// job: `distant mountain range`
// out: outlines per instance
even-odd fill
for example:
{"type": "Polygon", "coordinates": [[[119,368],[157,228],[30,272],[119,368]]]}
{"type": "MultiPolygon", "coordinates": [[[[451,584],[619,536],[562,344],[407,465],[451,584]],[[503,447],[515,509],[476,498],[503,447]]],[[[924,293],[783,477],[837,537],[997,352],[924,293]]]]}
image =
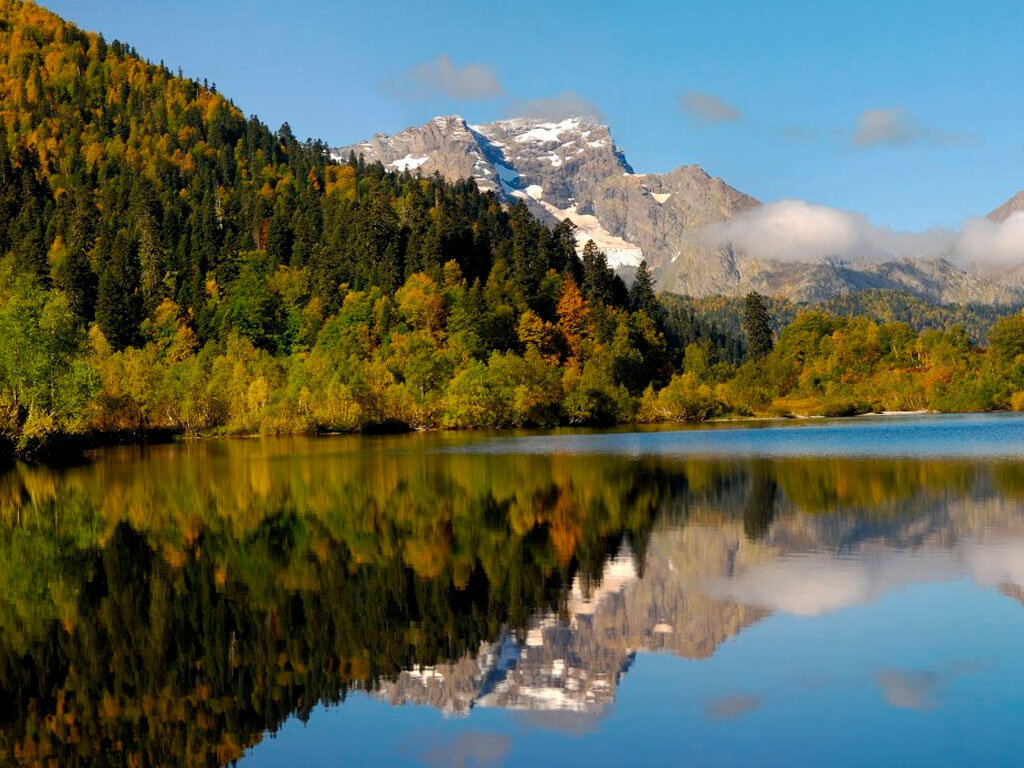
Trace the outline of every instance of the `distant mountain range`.
{"type": "MultiPolygon", "coordinates": [[[[761,205],[758,200],[705,173],[698,165],[685,165],[664,174],[636,174],[606,126],[585,116],[555,121],[519,118],[472,126],[459,116],[446,116],[392,135],[378,134],[370,140],[331,150],[334,159],[345,160],[352,153],[393,169],[425,174],[438,173],[449,179],[471,178],[506,201],[523,200],[540,219],[553,223],[568,217],[577,225],[580,247],[590,238],[606,252],[610,264],[628,276],[644,257],[666,291],[696,296],[739,295],[752,290],[796,301],[817,301],[868,289],[899,290],[942,304],[1010,304],[1024,299],[1024,270],[1000,273],[965,270],[945,257],[898,260],[880,263],[840,263],[824,258],[809,264],[755,259],[731,247],[709,247],[695,236],[704,228],[761,205]]],[[[992,221],[1002,221],[1024,208],[1023,191],[990,214],[992,221]]]]}

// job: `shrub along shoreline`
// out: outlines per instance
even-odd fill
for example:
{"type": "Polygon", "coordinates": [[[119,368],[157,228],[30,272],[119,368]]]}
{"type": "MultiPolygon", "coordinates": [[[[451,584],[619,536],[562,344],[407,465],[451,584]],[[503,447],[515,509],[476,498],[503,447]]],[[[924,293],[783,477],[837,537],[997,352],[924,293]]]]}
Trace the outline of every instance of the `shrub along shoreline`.
{"type": "MultiPolygon", "coordinates": [[[[671,362],[660,322],[640,306],[632,311],[585,299],[572,277],[548,273],[557,300],[552,323],[523,307],[505,348],[488,349],[477,334],[502,310],[489,309],[484,297],[499,292],[503,268],[499,263],[483,288],[467,285],[455,264],[447,264],[440,280],[416,272],[392,295],[377,288],[347,292],[336,315],[317,318],[290,354],[273,354],[233,329],[224,340],[199,345],[186,317],[174,302],[165,299],[142,325],[144,343],[115,350],[95,323],[85,329],[68,310],[64,295],[0,271],[0,399],[0,431],[9,456],[58,460],[93,445],[177,437],[349,433],[381,430],[488,429],[704,421],[727,418],[854,415],[887,411],[961,412],[1024,409],[1024,317],[1014,314],[995,323],[986,349],[973,344],[961,329],[916,332],[907,325],[807,311],[777,333],[758,358],[736,365],[719,362],[709,341],[689,343],[678,365],[671,362]],[[479,300],[476,317],[466,315],[479,300]]],[[[302,279],[283,266],[277,275],[302,279]]]]}

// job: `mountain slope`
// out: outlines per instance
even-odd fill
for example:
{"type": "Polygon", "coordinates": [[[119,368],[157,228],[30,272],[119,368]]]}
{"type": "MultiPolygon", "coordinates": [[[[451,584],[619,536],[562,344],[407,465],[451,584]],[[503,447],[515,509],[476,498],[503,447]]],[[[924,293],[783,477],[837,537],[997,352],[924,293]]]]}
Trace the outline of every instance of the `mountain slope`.
{"type": "Polygon", "coordinates": [[[1019,212],[1024,211],[1024,190],[1018,192],[1005,202],[989,213],[987,218],[996,222],[1001,222],[1005,221],[1012,215],[1019,212]]]}
{"type": "MultiPolygon", "coordinates": [[[[741,295],[752,290],[796,301],[820,301],[865,290],[898,290],[938,303],[1009,304],[1022,298],[1019,280],[1009,284],[963,270],[944,258],[841,264],[825,258],[812,263],[756,260],[729,247],[714,248],[703,245],[695,235],[707,225],[724,221],[760,205],[756,199],[709,175],[697,165],[685,165],[664,174],[637,174],[615,143],[608,127],[586,117],[549,121],[518,118],[472,126],[459,116],[446,116],[392,135],[380,134],[368,141],[331,150],[335,159],[344,160],[352,154],[380,162],[391,169],[424,174],[438,173],[449,179],[469,178],[504,201],[523,200],[538,217],[550,224],[568,218],[577,226],[580,247],[590,238],[607,253],[609,264],[628,274],[644,257],[652,268],[663,290],[696,296],[741,295]]],[[[1024,204],[1024,192],[993,213],[993,218],[1024,204]]]]}
{"type": "Polygon", "coordinates": [[[709,249],[683,243],[693,231],[759,204],[755,199],[736,190],[696,166],[685,166],[663,175],[634,173],[607,127],[584,117],[556,121],[514,119],[473,126],[458,116],[438,117],[421,127],[410,128],[392,136],[380,134],[368,141],[332,150],[334,159],[345,159],[352,153],[380,162],[391,169],[440,174],[448,178],[473,178],[482,189],[495,192],[503,201],[522,199],[540,219],[553,222],[568,218],[578,227],[580,244],[591,238],[607,253],[611,266],[634,267],[645,257],[655,270],[664,269],[683,247],[710,255],[709,249]]]}

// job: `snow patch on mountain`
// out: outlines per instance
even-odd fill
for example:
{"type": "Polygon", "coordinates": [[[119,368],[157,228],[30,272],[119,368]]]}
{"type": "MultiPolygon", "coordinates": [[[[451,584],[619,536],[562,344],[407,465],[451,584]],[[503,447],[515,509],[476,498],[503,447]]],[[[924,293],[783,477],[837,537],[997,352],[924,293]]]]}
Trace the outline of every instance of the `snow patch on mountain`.
{"type": "Polygon", "coordinates": [[[389,167],[394,168],[399,171],[408,171],[416,169],[423,165],[429,160],[429,156],[417,157],[413,157],[410,153],[404,157],[394,161],[388,164],[389,167]]]}
{"type": "MultiPolygon", "coordinates": [[[[580,118],[570,118],[557,123],[547,122],[534,123],[530,128],[515,136],[514,141],[522,143],[527,142],[558,142],[562,133],[578,129],[580,125],[580,118]]],[[[501,121],[511,125],[520,121],[501,121]]]]}
{"type": "Polygon", "coordinates": [[[551,203],[541,200],[541,205],[556,219],[560,221],[567,218],[577,227],[577,249],[580,253],[588,240],[592,240],[598,248],[605,253],[609,266],[616,270],[625,267],[638,267],[644,256],[640,247],[608,232],[601,224],[596,216],[578,213],[576,205],[562,210],[551,203]]]}

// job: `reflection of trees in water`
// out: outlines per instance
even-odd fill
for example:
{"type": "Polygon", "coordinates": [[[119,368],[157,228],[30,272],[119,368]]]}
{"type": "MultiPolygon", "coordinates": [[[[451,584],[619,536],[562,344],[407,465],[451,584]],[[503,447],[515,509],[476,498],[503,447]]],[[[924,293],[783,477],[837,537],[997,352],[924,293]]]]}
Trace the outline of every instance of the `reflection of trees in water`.
{"type": "Polygon", "coordinates": [[[743,508],[743,517],[744,531],[748,538],[755,540],[763,538],[770,528],[776,512],[777,482],[765,460],[751,462],[750,469],[750,488],[748,496],[743,508]]]}
{"type": "Polygon", "coordinates": [[[905,514],[908,498],[989,491],[1009,473],[956,463],[788,461],[632,461],[606,457],[480,456],[368,451],[326,455],[265,452],[265,445],[234,443],[200,450],[161,449],[144,461],[110,459],[61,472],[20,467],[0,480],[0,709],[0,753],[6,761],[69,764],[91,762],[191,765],[224,763],[293,713],[305,717],[316,703],[340,701],[352,687],[366,688],[416,666],[453,662],[500,638],[506,626],[523,636],[537,614],[565,612],[569,587],[577,577],[585,595],[600,586],[607,560],[627,544],[642,575],[652,529],[668,520],[679,526],[696,513],[702,521],[740,520],[749,539],[764,538],[777,517],[801,509],[905,514]]]}

